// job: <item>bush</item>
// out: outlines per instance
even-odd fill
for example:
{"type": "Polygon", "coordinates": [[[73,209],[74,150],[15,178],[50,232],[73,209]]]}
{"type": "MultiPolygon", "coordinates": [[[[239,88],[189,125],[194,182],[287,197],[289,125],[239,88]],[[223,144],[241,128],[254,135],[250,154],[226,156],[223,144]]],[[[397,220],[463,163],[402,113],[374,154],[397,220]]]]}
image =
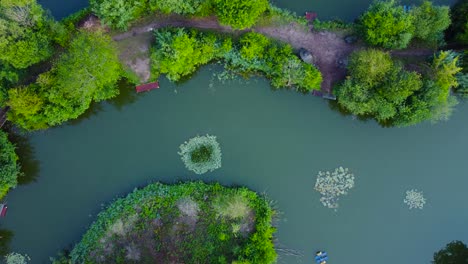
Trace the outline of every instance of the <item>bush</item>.
{"type": "Polygon", "coordinates": [[[424,1],[420,6],[414,7],[411,11],[411,15],[414,17],[413,22],[415,29],[414,33],[414,37],[419,39],[427,43],[433,43],[435,44],[443,42],[444,37],[443,33],[449,26],[451,22],[449,13],[450,9],[448,6],[433,6],[430,1],[424,1]]]}
{"type": "Polygon", "coordinates": [[[468,15],[467,17],[468,9],[468,0],[459,0],[451,9],[451,13],[452,23],[447,33],[447,37],[452,41],[458,42],[464,44],[468,44],[468,15]]]}
{"type": "Polygon", "coordinates": [[[0,200],[5,196],[9,189],[17,187],[17,180],[22,174],[20,170],[20,166],[18,162],[18,157],[15,151],[15,146],[9,141],[6,133],[0,130],[0,192],[0,200]]]}
{"type": "Polygon", "coordinates": [[[212,60],[222,58],[223,54],[231,49],[231,39],[222,40],[213,34],[199,32],[194,30],[176,29],[164,29],[162,30],[157,30],[155,34],[157,41],[151,56],[152,66],[156,76],[160,74],[166,74],[167,78],[172,81],[177,81],[191,74],[200,66],[206,64],[212,60]]]}
{"type": "Polygon", "coordinates": [[[461,263],[459,264],[465,263],[468,259],[468,247],[461,241],[453,241],[449,243],[444,248],[434,254],[433,261],[432,263],[437,264],[450,264],[461,263]]]}
{"type": "Polygon", "coordinates": [[[322,78],[321,74],[317,68],[300,60],[293,52],[292,47],[286,44],[279,44],[258,33],[250,32],[241,36],[238,43],[233,46],[231,38],[207,33],[198,32],[194,30],[176,29],[157,30],[157,43],[151,56],[153,68],[156,75],[166,74],[168,79],[176,81],[194,72],[198,67],[211,61],[223,59],[227,68],[244,75],[261,73],[271,80],[272,86],[276,88],[295,88],[304,93],[320,89],[322,78]]]}
{"type": "Polygon", "coordinates": [[[21,87],[10,90],[7,104],[12,108],[8,115],[8,119],[27,130],[37,130],[60,124],[70,119],[76,118],[88,109],[92,101],[99,101],[111,98],[118,94],[117,82],[121,77],[123,71],[118,56],[118,52],[111,39],[101,32],[92,32],[80,31],[70,43],[67,51],[61,55],[49,72],[40,74],[35,83],[25,87],[21,87]]]}
{"type": "Polygon", "coordinates": [[[262,14],[267,10],[268,6],[268,0],[248,0],[250,1],[242,0],[213,0],[216,15],[217,15],[221,23],[230,26],[234,29],[244,29],[249,28],[254,25],[262,14]]]}
{"type": "Polygon", "coordinates": [[[455,75],[461,70],[457,66],[457,56],[451,52],[441,52],[435,56],[431,65],[426,65],[429,70],[423,77],[420,73],[406,71],[399,62],[391,60],[390,56],[382,51],[374,50],[363,50],[351,55],[349,66],[350,75],[337,90],[338,104],[351,114],[373,117],[382,124],[389,125],[405,126],[412,125],[427,120],[435,122],[448,119],[457,101],[450,93],[450,89],[458,85],[455,75]]]}
{"type": "Polygon", "coordinates": [[[198,136],[191,139],[180,146],[180,150],[179,154],[188,170],[195,172],[197,174],[203,174],[209,171],[212,171],[221,167],[221,150],[219,144],[216,140],[216,136],[205,135],[207,136],[198,136]]]}
{"type": "Polygon", "coordinates": [[[52,54],[52,42],[50,36],[52,35],[49,26],[52,22],[47,17],[42,7],[33,0],[13,1],[15,0],[4,0],[0,2],[0,51],[0,61],[19,69],[23,69],[49,58],[52,54]]]}
{"type": "Polygon", "coordinates": [[[394,0],[384,2],[380,1],[374,2],[365,13],[361,16],[360,21],[361,30],[365,40],[371,45],[380,46],[391,49],[401,49],[406,47],[409,43],[413,36],[414,32],[413,18],[409,13],[404,10],[402,6],[398,6],[394,0]]]}

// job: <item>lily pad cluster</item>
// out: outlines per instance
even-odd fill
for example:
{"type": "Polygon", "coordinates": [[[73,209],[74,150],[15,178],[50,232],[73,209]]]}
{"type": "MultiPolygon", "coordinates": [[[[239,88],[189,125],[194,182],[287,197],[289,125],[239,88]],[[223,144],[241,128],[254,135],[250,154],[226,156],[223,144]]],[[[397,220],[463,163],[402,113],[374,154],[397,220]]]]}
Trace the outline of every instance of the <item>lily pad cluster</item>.
{"type": "Polygon", "coordinates": [[[404,203],[408,205],[410,210],[411,209],[415,208],[418,209],[423,209],[424,205],[426,202],[426,200],[423,195],[423,192],[415,189],[413,189],[411,190],[406,191],[406,196],[404,200],[404,203]]]}
{"type": "Polygon", "coordinates": [[[328,171],[322,172],[321,170],[318,174],[316,183],[315,188],[322,196],[320,199],[321,203],[326,207],[333,209],[337,209],[339,205],[338,203],[339,197],[347,194],[349,190],[354,187],[354,176],[347,168],[339,167],[332,172],[328,171]]]}
{"type": "Polygon", "coordinates": [[[216,137],[211,135],[207,135],[205,136],[197,136],[183,143],[180,147],[180,151],[178,152],[187,169],[196,173],[197,174],[203,174],[207,172],[212,171],[221,167],[221,161],[222,155],[220,146],[216,139],[216,137]]]}

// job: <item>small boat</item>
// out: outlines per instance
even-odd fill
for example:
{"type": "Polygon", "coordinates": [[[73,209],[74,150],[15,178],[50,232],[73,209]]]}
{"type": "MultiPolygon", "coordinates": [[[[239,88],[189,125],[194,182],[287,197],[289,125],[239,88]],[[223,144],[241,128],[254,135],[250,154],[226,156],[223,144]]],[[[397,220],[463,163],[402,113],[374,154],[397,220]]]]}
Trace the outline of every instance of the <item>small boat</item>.
{"type": "Polygon", "coordinates": [[[316,252],[315,260],[317,264],[326,264],[328,260],[328,257],[327,252],[321,251],[317,251],[319,252],[316,252]]]}
{"type": "Polygon", "coordinates": [[[7,212],[7,210],[8,208],[6,204],[0,204],[0,217],[5,217],[7,212]]]}
{"type": "Polygon", "coordinates": [[[149,83],[136,86],[136,92],[138,93],[148,91],[159,88],[159,83],[157,82],[151,82],[153,83],[149,83]]]}

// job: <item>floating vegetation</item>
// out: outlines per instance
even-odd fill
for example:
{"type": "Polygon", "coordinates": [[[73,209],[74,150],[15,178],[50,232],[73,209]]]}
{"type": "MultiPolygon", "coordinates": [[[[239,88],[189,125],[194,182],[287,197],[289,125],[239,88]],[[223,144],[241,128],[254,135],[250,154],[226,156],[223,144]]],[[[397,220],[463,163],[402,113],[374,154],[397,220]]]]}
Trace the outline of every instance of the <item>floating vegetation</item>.
{"type": "Polygon", "coordinates": [[[187,169],[196,173],[197,174],[202,174],[207,172],[212,171],[221,167],[221,150],[215,136],[207,135],[205,136],[198,136],[191,139],[187,142],[184,142],[180,147],[180,152],[178,152],[187,169]]]}
{"type": "Polygon", "coordinates": [[[19,253],[12,252],[12,253],[7,254],[5,257],[5,263],[8,264],[26,264],[31,260],[29,256],[25,254],[23,255],[19,253]]]}
{"type": "Polygon", "coordinates": [[[320,200],[324,206],[336,210],[338,206],[339,197],[347,194],[350,189],[354,187],[354,175],[347,170],[349,169],[341,167],[337,168],[332,172],[328,171],[324,172],[320,171],[318,174],[316,183],[315,188],[322,196],[320,200]]]}
{"type": "Polygon", "coordinates": [[[421,192],[417,191],[419,190],[414,189],[406,191],[406,196],[403,202],[409,206],[409,209],[417,208],[418,209],[423,209],[424,204],[426,203],[426,199],[424,198],[422,190],[421,192]]]}

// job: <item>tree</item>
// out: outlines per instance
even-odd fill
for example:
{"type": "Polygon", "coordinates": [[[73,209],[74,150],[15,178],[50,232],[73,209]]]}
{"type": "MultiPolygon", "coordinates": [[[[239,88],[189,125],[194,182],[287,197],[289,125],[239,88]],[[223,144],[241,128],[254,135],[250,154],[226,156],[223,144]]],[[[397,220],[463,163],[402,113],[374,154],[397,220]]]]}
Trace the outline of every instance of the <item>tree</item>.
{"type": "Polygon", "coordinates": [[[404,10],[402,6],[398,6],[394,0],[384,2],[380,1],[374,2],[364,14],[360,17],[360,23],[361,31],[365,40],[371,45],[380,46],[391,49],[401,49],[406,47],[412,39],[414,33],[413,16],[404,10]]]}
{"type": "Polygon", "coordinates": [[[393,62],[388,53],[376,50],[363,50],[352,54],[348,68],[350,76],[339,88],[337,92],[338,99],[338,103],[347,110],[356,115],[370,115],[376,118],[380,122],[386,122],[390,121],[396,117],[399,111],[399,107],[404,103],[407,98],[422,88],[421,76],[417,73],[405,71],[400,64],[393,62]]]}
{"type": "Polygon", "coordinates": [[[120,29],[127,29],[130,22],[138,18],[146,11],[147,7],[147,1],[143,0],[90,0],[91,10],[98,16],[99,16],[103,23],[109,26],[120,29]]]}
{"type": "Polygon", "coordinates": [[[153,68],[157,74],[166,74],[167,78],[172,81],[177,81],[186,76],[194,72],[198,67],[207,63],[214,59],[222,58],[225,52],[228,52],[231,48],[231,43],[230,39],[223,40],[219,39],[213,34],[198,32],[194,30],[176,29],[178,30],[168,30],[165,29],[156,31],[155,35],[158,40],[156,46],[151,56],[153,68]]]}
{"type": "Polygon", "coordinates": [[[414,17],[413,22],[414,26],[416,29],[414,32],[414,37],[430,43],[436,43],[443,40],[443,33],[449,26],[451,22],[449,14],[450,10],[448,6],[433,6],[431,2],[426,0],[419,6],[413,8],[411,12],[412,16],[414,17]]]}
{"type": "Polygon", "coordinates": [[[15,151],[15,146],[9,141],[6,133],[0,130],[0,192],[0,200],[5,196],[9,189],[16,187],[17,183],[17,178],[21,176],[20,166],[18,162],[18,157],[15,151]]]}
{"type": "Polygon", "coordinates": [[[468,264],[468,248],[463,242],[459,241],[453,241],[449,243],[444,248],[434,254],[432,263],[437,264],[468,264]]]}
{"type": "Polygon", "coordinates": [[[451,13],[452,23],[447,33],[448,39],[464,44],[468,44],[468,15],[467,17],[468,9],[468,0],[459,0],[451,9],[451,13]]]}
{"type": "Polygon", "coordinates": [[[23,0],[19,1],[9,0],[2,0],[0,3],[0,51],[0,61],[20,69],[26,68],[34,64],[44,60],[50,57],[52,53],[51,41],[50,37],[51,35],[48,29],[51,21],[47,19],[44,10],[33,0],[23,0]]]}
{"type": "Polygon", "coordinates": [[[219,19],[222,24],[228,25],[235,29],[244,29],[249,28],[254,25],[260,16],[264,12],[265,12],[268,6],[268,0],[252,0],[248,1],[244,0],[213,0],[215,12],[219,19]]]}
{"type": "Polygon", "coordinates": [[[92,101],[99,101],[111,98],[119,94],[116,85],[122,74],[122,69],[118,57],[117,49],[110,38],[100,32],[94,32],[80,31],[71,42],[67,50],[56,62],[50,71],[39,75],[36,82],[28,86],[12,90],[8,104],[11,108],[8,118],[27,130],[43,129],[49,126],[60,124],[67,120],[76,118],[88,109],[92,101]]]}
{"type": "Polygon", "coordinates": [[[157,11],[161,11],[165,13],[188,14],[197,14],[204,11],[210,9],[211,5],[211,1],[207,0],[162,0],[164,1],[158,0],[150,0],[149,3],[151,10],[157,11]]]}

